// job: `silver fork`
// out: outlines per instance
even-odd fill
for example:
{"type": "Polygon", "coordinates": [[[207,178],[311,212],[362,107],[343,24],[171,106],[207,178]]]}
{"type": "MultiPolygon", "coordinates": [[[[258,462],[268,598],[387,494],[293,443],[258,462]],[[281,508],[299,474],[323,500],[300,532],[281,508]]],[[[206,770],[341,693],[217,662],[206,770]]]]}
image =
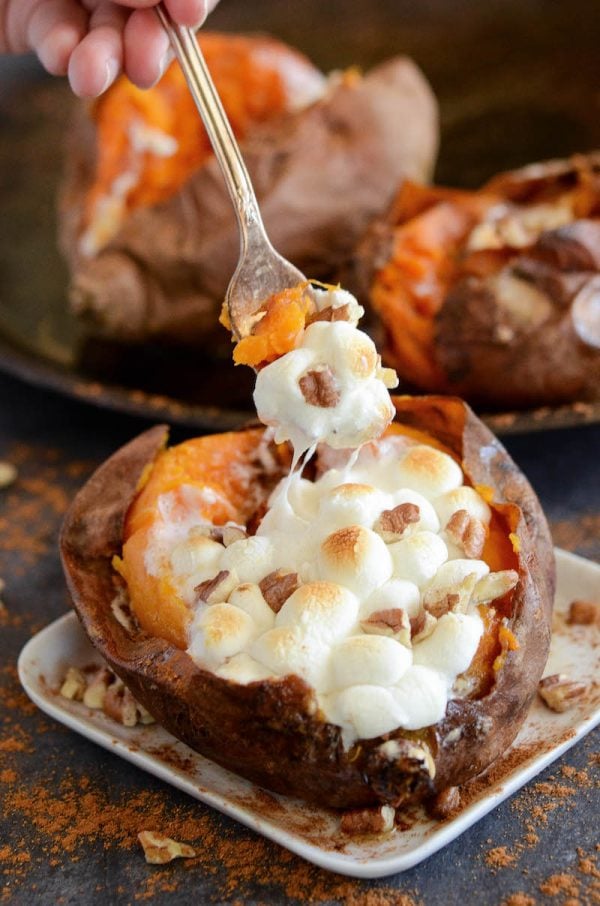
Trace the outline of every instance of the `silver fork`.
{"type": "Polygon", "coordinates": [[[253,187],[239,148],[200,49],[193,31],[174,22],[163,4],[159,3],[155,8],[158,16],[167,33],[207,132],[227,185],[237,217],[240,236],[240,254],[237,266],[225,295],[225,302],[234,336],[239,339],[249,334],[256,320],[255,316],[265,299],[271,295],[306,280],[305,276],[274,249],[266,233],[253,187]]]}

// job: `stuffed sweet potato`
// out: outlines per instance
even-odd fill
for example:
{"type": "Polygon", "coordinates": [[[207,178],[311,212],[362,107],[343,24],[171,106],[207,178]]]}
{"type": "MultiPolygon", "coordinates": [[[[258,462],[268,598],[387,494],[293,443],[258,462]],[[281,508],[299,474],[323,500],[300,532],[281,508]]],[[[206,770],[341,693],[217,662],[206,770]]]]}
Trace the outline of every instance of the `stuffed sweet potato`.
{"type": "MultiPolygon", "coordinates": [[[[219,169],[177,65],[173,64],[156,88],[140,93],[123,78],[86,112],[81,109],[72,130],[59,203],[60,244],[71,270],[71,305],[90,330],[130,342],[165,337],[191,344],[210,340],[226,287],[237,260],[239,241],[233,209],[219,169]]],[[[250,171],[267,229],[276,248],[314,278],[328,278],[345,261],[370,220],[388,206],[395,186],[404,176],[425,180],[431,171],[437,148],[437,112],[434,98],[423,76],[408,58],[395,58],[362,76],[353,71],[327,79],[303,56],[270,38],[216,35],[202,32],[199,39],[250,171]]]]}
{"type": "MultiPolygon", "coordinates": [[[[546,522],[533,491],[499,443],[460,400],[437,397],[416,399],[396,398],[397,421],[385,439],[361,454],[363,472],[387,456],[403,502],[386,511],[374,488],[356,481],[336,486],[339,453],[322,449],[312,473],[297,482],[289,501],[306,516],[317,487],[325,488],[320,516],[342,526],[320,544],[318,557],[294,573],[268,558],[265,547],[272,489],[290,468],[288,450],[273,445],[263,428],[199,439],[165,451],[166,429],[157,427],[137,438],[103,465],[78,495],[65,520],[61,543],[63,562],[74,605],[92,642],[158,722],[212,760],[270,789],[342,809],[384,803],[397,807],[466,781],[489,765],[513,740],[535,692],[548,652],[554,579],[552,546],[546,522]],[[437,693],[424,663],[435,639],[467,625],[474,629],[468,662],[454,663],[454,683],[437,693]],[[410,704],[423,699],[419,676],[429,692],[424,713],[439,712],[428,724],[393,709],[399,697],[410,704]],[[382,582],[381,559],[402,552],[405,579],[382,582]],[[444,548],[448,557],[445,583],[422,551],[444,548]],[[115,602],[128,600],[133,619],[127,623],[115,602]],[[410,603],[419,570],[425,570],[421,589],[410,603]],[[354,685],[368,666],[372,685],[354,685]],[[385,687],[384,666],[395,674],[389,689],[385,687]],[[448,569],[462,576],[449,588],[448,569]],[[378,707],[360,708],[373,699],[378,707]]],[[[461,648],[455,636],[440,648],[443,658],[461,648]]],[[[296,535],[288,532],[279,551],[294,547],[296,535]]]]}
{"type": "Polygon", "coordinates": [[[555,161],[496,176],[478,192],[431,188],[405,183],[386,218],[372,225],[357,252],[358,278],[387,331],[387,360],[410,385],[427,391],[455,393],[483,406],[524,407],[600,398],[600,155],[592,154],[567,161],[555,161]]]}

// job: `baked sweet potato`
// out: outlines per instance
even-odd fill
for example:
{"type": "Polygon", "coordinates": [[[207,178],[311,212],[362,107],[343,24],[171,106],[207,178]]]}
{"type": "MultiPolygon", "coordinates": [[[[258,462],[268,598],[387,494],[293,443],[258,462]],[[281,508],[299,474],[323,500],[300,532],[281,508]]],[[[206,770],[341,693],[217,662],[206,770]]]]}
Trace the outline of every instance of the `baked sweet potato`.
{"type": "MultiPolygon", "coordinates": [[[[59,240],[71,272],[70,297],[73,309],[90,330],[130,342],[165,337],[188,343],[210,342],[227,285],[237,261],[239,241],[233,209],[218,166],[175,63],[160,83],[144,94],[121,79],[89,113],[80,108],[71,133],[59,203],[59,240]]],[[[199,39],[241,146],[271,239],[278,250],[312,277],[326,279],[345,261],[370,220],[388,206],[395,187],[404,176],[425,180],[432,170],[437,148],[437,105],[424,78],[413,62],[401,56],[379,66],[363,77],[354,71],[327,80],[304,57],[271,38],[202,34],[199,39]]]]}
{"type": "Polygon", "coordinates": [[[410,385],[428,391],[454,393],[486,407],[524,407],[600,398],[600,154],[590,154],[531,166],[495,177],[477,193],[404,184],[386,218],[372,225],[356,252],[358,278],[387,331],[387,360],[410,385]]]}
{"type": "MultiPolygon", "coordinates": [[[[241,685],[199,667],[185,650],[182,635],[165,631],[182,617],[154,607],[129,573],[137,622],[127,627],[112,607],[113,600],[124,593],[121,571],[124,541],[146,530],[160,489],[177,487],[184,481],[208,487],[206,516],[217,525],[235,518],[250,528],[261,517],[270,487],[290,466],[284,450],[267,446],[261,429],[192,441],[165,453],[166,429],[159,426],[143,434],[108,460],[78,494],[65,520],[61,542],[63,563],[74,605],[90,639],[142,704],[172,733],[214,761],[270,789],[334,807],[354,807],[382,803],[401,806],[463,782],[483,770],[512,742],[525,716],[543,670],[548,650],[554,582],[553,550],[547,525],[534,492],[500,444],[460,400],[438,397],[396,398],[397,420],[394,431],[445,451],[462,465],[466,478],[490,501],[492,516],[484,555],[494,569],[514,569],[516,585],[488,610],[482,641],[464,678],[471,693],[450,701],[440,723],[412,732],[397,729],[376,738],[360,739],[345,749],[340,727],[326,722],[318,709],[314,689],[295,674],[241,685]]],[[[321,473],[329,468],[328,452],[323,452],[316,467],[321,473]]]]}

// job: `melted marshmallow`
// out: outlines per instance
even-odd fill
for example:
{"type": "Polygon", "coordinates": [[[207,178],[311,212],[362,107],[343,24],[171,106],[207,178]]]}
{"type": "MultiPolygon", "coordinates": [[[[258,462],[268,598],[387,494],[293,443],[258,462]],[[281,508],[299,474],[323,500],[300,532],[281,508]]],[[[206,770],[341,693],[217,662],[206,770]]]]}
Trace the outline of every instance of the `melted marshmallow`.
{"type": "Polygon", "coordinates": [[[448,700],[461,694],[455,680],[471,664],[484,628],[470,593],[475,581],[490,572],[484,561],[453,555],[444,541],[444,525],[437,512],[445,517],[463,507],[486,516],[486,504],[473,489],[451,487],[462,474],[450,456],[434,450],[436,469],[427,485],[415,461],[422,462],[421,444],[400,436],[363,448],[353,463],[328,471],[312,483],[296,473],[282,481],[274,491],[256,535],[225,547],[202,534],[194,494],[180,495],[175,504],[166,494],[161,500],[159,520],[146,558],[154,564],[171,563],[174,584],[194,609],[188,652],[199,665],[230,681],[242,684],[296,674],[314,688],[323,717],[341,727],[345,744],[402,728],[419,730],[443,717],[448,700]],[[365,633],[360,624],[378,611],[402,608],[409,619],[418,617],[425,600],[436,599],[462,583],[465,612],[442,615],[430,636],[412,645],[378,631],[365,633]],[[419,520],[409,525],[400,540],[386,543],[376,529],[381,513],[399,502],[419,505],[419,520]],[[259,583],[274,570],[297,573],[299,586],[275,613],[267,602],[259,583]],[[208,604],[193,598],[193,584],[215,577],[220,571],[230,571],[229,581],[222,581],[223,600],[208,604]],[[399,474],[407,483],[399,486],[399,474]]]}

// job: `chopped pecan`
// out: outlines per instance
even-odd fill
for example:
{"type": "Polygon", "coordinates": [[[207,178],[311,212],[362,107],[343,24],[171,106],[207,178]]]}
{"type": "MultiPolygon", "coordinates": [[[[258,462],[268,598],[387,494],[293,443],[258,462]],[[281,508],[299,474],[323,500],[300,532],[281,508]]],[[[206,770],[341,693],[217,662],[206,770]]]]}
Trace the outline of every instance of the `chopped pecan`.
{"type": "Polygon", "coordinates": [[[492,572],[478,580],[473,590],[473,600],[477,603],[487,603],[493,601],[509,592],[517,585],[519,578],[518,573],[513,570],[502,570],[497,572],[492,572]]]}
{"type": "Polygon", "coordinates": [[[237,583],[237,581],[231,574],[229,570],[220,570],[214,577],[199,584],[194,589],[198,600],[208,604],[224,602],[237,583]]]}
{"type": "Polygon", "coordinates": [[[394,827],[395,809],[389,806],[383,805],[377,807],[351,810],[344,813],[341,817],[340,828],[343,833],[349,836],[357,836],[381,834],[390,832],[394,827]]]}
{"type": "Polygon", "coordinates": [[[129,632],[132,633],[139,629],[139,625],[136,617],[132,610],[129,602],[124,592],[120,590],[116,597],[111,601],[111,610],[118,623],[129,632]]]}
{"type": "Polygon", "coordinates": [[[299,586],[299,575],[295,572],[287,572],[280,569],[272,572],[263,578],[259,585],[261,591],[265,600],[271,609],[277,614],[285,602],[299,586]]]}
{"type": "Polygon", "coordinates": [[[146,861],[150,864],[165,864],[177,858],[192,858],[196,856],[196,851],[189,845],[164,836],[152,831],[143,831],[138,834],[138,839],[144,851],[146,861]]]}
{"type": "Polygon", "coordinates": [[[118,679],[107,688],[103,701],[102,709],[107,716],[127,727],[132,727],[136,725],[138,721],[138,705],[129,689],[118,679]]]}
{"type": "Polygon", "coordinates": [[[462,549],[468,558],[480,558],[486,539],[486,527],[480,520],[470,515],[467,510],[461,509],[453,513],[446,526],[446,532],[454,543],[462,549]]]}
{"type": "Polygon", "coordinates": [[[74,667],[69,667],[66,675],[60,690],[60,695],[68,700],[82,701],[86,688],[86,680],[82,671],[74,667]]]}
{"type": "Polygon", "coordinates": [[[545,260],[564,271],[598,271],[600,267],[600,223],[594,220],[580,219],[572,223],[541,233],[534,247],[534,253],[539,254],[545,260]]]}
{"type": "Polygon", "coordinates": [[[430,815],[436,819],[443,820],[447,818],[455,812],[460,806],[461,797],[458,787],[447,787],[430,800],[427,804],[427,809],[430,815]]]}
{"type": "Polygon", "coordinates": [[[553,674],[541,680],[538,686],[538,692],[545,703],[551,710],[561,713],[575,706],[585,697],[589,690],[589,686],[582,682],[570,680],[565,674],[553,674]]]}
{"type": "Polygon", "coordinates": [[[455,610],[460,603],[461,597],[459,593],[453,592],[451,593],[446,593],[438,597],[428,599],[426,594],[424,597],[424,607],[426,612],[437,619],[441,618],[445,614],[455,610]]]}
{"type": "Polygon", "coordinates": [[[397,540],[401,537],[408,526],[419,521],[420,515],[420,510],[417,504],[410,503],[402,503],[391,509],[383,511],[380,515],[374,526],[374,531],[378,532],[386,543],[392,542],[397,540]]]}
{"type": "Polygon", "coordinates": [[[342,321],[349,321],[351,320],[349,303],[337,307],[329,306],[308,316],[306,320],[306,326],[319,321],[333,322],[342,321]]]}
{"type": "Polygon", "coordinates": [[[242,527],[231,525],[225,525],[222,529],[222,535],[221,540],[225,547],[228,547],[237,541],[247,539],[247,532],[242,527]]]}
{"type": "Polygon", "coordinates": [[[411,625],[406,611],[401,608],[390,608],[377,611],[370,614],[368,618],[361,621],[360,625],[363,631],[368,634],[375,634],[391,636],[405,645],[410,646],[411,636],[411,625]]]}
{"type": "Polygon", "coordinates": [[[417,615],[410,620],[411,634],[411,638],[412,644],[416,644],[431,635],[437,623],[436,617],[425,609],[421,609],[417,615]]]}
{"type": "Polygon", "coordinates": [[[304,399],[311,405],[322,408],[331,408],[337,405],[341,397],[334,374],[328,366],[311,370],[304,374],[299,380],[299,385],[304,399]]]}
{"type": "Polygon", "coordinates": [[[568,625],[600,625],[600,604],[594,602],[583,600],[574,600],[570,605],[567,620],[568,625]]]}
{"type": "Polygon", "coordinates": [[[101,710],[103,707],[105,696],[109,686],[114,680],[114,674],[106,667],[100,667],[91,676],[83,696],[83,702],[85,706],[95,710],[101,710]]]}
{"type": "Polygon", "coordinates": [[[208,537],[212,540],[222,543],[227,547],[236,541],[245,539],[247,535],[246,531],[241,526],[233,525],[213,525],[209,523],[202,523],[193,527],[190,533],[190,538],[199,537],[208,537]]]}
{"type": "Polygon", "coordinates": [[[395,762],[402,761],[407,761],[416,763],[420,770],[424,771],[428,776],[430,780],[434,779],[436,772],[435,762],[427,744],[414,741],[407,739],[401,737],[389,740],[379,747],[379,751],[387,760],[395,762]]]}

